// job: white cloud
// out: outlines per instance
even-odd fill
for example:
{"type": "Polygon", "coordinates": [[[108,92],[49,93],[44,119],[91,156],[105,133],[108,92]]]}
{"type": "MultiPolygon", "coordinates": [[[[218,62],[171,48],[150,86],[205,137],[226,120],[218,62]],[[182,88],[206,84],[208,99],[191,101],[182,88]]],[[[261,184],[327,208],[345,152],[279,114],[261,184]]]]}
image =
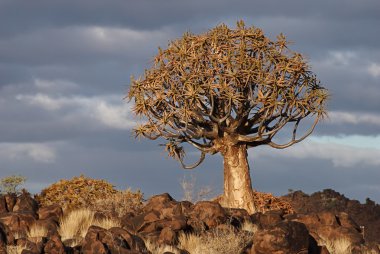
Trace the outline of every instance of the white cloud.
{"type": "MultiPolygon", "coordinates": [[[[320,138],[316,137],[312,139],[309,139],[283,150],[279,150],[267,147],[255,150],[256,156],[277,157],[282,157],[298,159],[305,159],[310,158],[328,160],[332,162],[335,167],[352,167],[357,165],[380,166],[380,147],[375,147],[370,144],[367,147],[365,143],[358,143],[350,140],[358,140],[358,136],[346,136],[344,137],[340,137],[320,138]]],[[[363,136],[362,141],[372,138],[363,136]]],[[[380,141],[380,136],[374,138],[380,141]]]]}
{"type": "Polygon", "coordinates": [[[355,124],[362,124],[367,125],[365,124],[379,125],[380,127],[380,115],[378,114],[363,113],[357,112],[349,112],[335,111],[331,111],[333,112],[329,112],[329,120],[331,123],[340,124],[345,124],[345,123],[357,125],[355,124]]]}
{"type": "Polygon", "coordinates": [[[53,163],[56,158],[56,154],[53,148],[45,144],[33,143],[0,143],[0,158],[7,159],[16,160],[28,158],[34,161],[44,163],[53,163]]]}
{"type": "Polygon", "coordinates": [[[118,96],[102,96],[86,97],[82,96],[66,97],[54,97],[47,94],[38,93],[33,95],[17,95],[16,99],[30,105],[39,107],[47,111],[57,111],[61,110],[62,117],[73,118],[83,121],[83,119],[90,119],[107,127],[118,129],[129,129],[136,124],[131,115],[131,107],[127,104],[118,96]]]}
{"type": "Polygon", "coordinates": [[[43,91],[49,91],[49,92],[53,91],[53,92],[57,91],[61,91],[74,89],[79,87],[78,84],[74,83],[70,81],[62,80],[48,80],[36,78],[35,80],[34,78],[34,84],[37,89],[43,91]]]}
{"type": "Polygon", "coordinates": [[[380,77],[380,64],[374,63],[372,63],[368,68],[368,70],[367,68],[369,74],[376,78],[379,77],[380,77]]]}
{"type": "Polygon", "coordinates": [[[333,51],[329,52],[329,57],[327,60],[328,63],[332,65],[349,65],[351,61],[352,60],[356,58],[356,53],[352,51],[333,51]]]}

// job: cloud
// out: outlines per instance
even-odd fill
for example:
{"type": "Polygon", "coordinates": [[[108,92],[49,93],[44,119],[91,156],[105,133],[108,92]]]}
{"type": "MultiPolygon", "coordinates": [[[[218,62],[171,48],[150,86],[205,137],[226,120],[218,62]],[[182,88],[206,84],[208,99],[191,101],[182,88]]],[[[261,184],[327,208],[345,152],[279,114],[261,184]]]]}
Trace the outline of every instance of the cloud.
{"type": "Polygon", "coordinates": [[[380,77],[380,64],[374,63],[372,63],[368,68],[368,73],[374,77],[376,77],[374,78],[380,77]]]}
{"type": "MultiPolygon", "coordinates": [[[[281,157],[297,159],[319,159],[331,161],[334,167],[353,167],[359,165],[376,166],[380,166],[380,147],[373,148],[369,145],[367,146],[363,143],[355,143],[355,141],[350,142],[350,140],[356,139],[349,136],[339,138],[335,137],[326,138],[314,138],[302,142],[284,150],[278,150],[266,147],[261,150],[256,150],[259,152],[259,156],[274,157],[281,157]]],[[[371,139],[371,137],[365,137],[361,140],[371,139]]],[[[380,141],[380,135],[375,139],[380,141]]]]}
{"type": "Polygon", "coordinates": [[[53,148],[48,145],[44,144],[36,143],[0,143],[0,158],[6,159],[17,160],[23,160],[26,158],[32,159],[34,161],[44,163],[53,163],[56,158],[56,154],[53,148]]]}
{"type": "Polygon", "coordinates": [[[359,124],[363,126],[368,125],[375,125],[380,126],[380,115],[378,114],[367,113],[361,112],[353,112],[335,111],[331,111],[333,112],[329,112],[329,117],[328,121],[334,124],[346,124],[359,125],[359,124]]]}
{"type": "Polygon", "coordinates": [[[107,127],[117,129],[129,129],[136,124],[131,115],[131,105],[124,103],[120,97],[116,95],[87,97],[83,96],[62,97],[54,97],[50,95],[41,93],[30,95],[21,95],[23,94],[16,95],[16,99],[32,106],[36,106],[41,108],[44,110],[54,112],[58,111],[62,113],[61,117],[69,119],[76,119],[81,122],[85,119],[90,119],[107,127]]]}

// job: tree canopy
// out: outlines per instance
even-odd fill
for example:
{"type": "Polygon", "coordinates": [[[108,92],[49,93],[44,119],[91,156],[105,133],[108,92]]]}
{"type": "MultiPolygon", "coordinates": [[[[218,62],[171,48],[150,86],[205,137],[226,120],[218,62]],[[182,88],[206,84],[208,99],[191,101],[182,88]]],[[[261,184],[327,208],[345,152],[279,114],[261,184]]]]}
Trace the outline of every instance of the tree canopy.
{"type": "Polygon", "coordinates": [[[203,34],[197,35],[186,33],[180,38],[169,43],[167,49],[160,49],[151,68],[146,70],[143,76],[136,80],[132,78],[128,98],[135,101],[133,110],[137,115],[142,116],[145,122],[134,129],[136,136],[143,136],[151,139],[164,138],[169,155],[179,160],[184,167],[193,168],[202,162],[207,152],[213,154],[223,151],[225,145],[244,144],[251,148],[263,144],[276,148],[285,148],[302,140],[310,134],[319,120],[326,114],[326,101],[328,93],[311,71],[307,62],[302,55],[289,49],[285,36],[280,34],[274,42],[264,35],[261,29],[247,26],[240,20],[234,30],[223,24],[216,27],[203,34]],[[183,160],[185,153],[181,143],[188,142],[202,152],[198,162],[189,166],[184,165],[183,160]],[[274,142],[273,138],[284,126],[292,123],[293,129],[289,142],[281,144],[274,142]],[[299,136],[297,132],[300,121],[308,117],[313,117],[314,121],[309,130],[299,136]],[[229,144],[225,143],[227,135],[229,144]]]}

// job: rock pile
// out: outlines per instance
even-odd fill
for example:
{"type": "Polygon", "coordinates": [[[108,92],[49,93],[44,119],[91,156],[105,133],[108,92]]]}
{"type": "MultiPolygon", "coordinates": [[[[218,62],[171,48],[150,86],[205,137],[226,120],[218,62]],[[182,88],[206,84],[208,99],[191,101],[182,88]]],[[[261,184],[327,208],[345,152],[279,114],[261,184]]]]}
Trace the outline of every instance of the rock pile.
{"type": "MultiPolygon", "coordinates": [[[[244,222],[248,222],[255,226],[256,231],[241,253],[248,254],[266,254],[270,253],[283,254],[315,254],[328,253],[325,243],[326,239],[336,239],[345,238],[350,240],[358,254],[365,242],[360,227],[345,213],[335,213],[327,211],[307,214],[288,214],[282,210],[274,210],[263,213],[248,214],[245,210],[239,209],[223,208],[217,202],[203,201],[195,204],[185,201],[176,201],[168,194],[155,195],[147,201],[141,213],[137,214],[127,214],[120,218],[122,226],[106,229],[96,226],[90,226],[85,236],[80,242],[76,243],[69,239],[63,240],[58,232],[60,220],[64,214],[60,206],[54,205],[46,207],[39,207],[38,203],[26,192],[19,196],[11,195],[0,195],[0,254],[7,253],[7,246],[24,246],[23,254],[82,254],[134,254],[141,253],[150,254],[145,243],[152,242],[158,245],[177,245],[181,233],[202,234],[212,230],[230,227],[240,230],[244,222]],[[39,225],[47,230],[46,236],[40,237],[32,237],[27,234],[33,225],[39,225]]],[[[187,254],[187,250],[176,248],[177,253],[187,254]]]]}

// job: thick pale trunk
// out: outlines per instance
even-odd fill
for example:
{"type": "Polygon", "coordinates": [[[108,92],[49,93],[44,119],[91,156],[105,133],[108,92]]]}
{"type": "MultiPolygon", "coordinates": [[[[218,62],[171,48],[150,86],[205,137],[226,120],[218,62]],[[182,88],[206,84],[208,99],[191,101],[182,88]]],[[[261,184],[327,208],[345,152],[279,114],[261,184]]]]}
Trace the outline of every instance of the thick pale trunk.
{"type": "Polygon", "coordinates": [[[251,214],[256,211],[253,200],[253,192],[251,184],[250,172],[249,165],[247,159],[247,149],[246,145],[237,144],[237,145],[227,146],[222,154],[224,158],[224,194],[221,202],[223,206],[233,208],[242,208],[247,210],[251,214]]]}

